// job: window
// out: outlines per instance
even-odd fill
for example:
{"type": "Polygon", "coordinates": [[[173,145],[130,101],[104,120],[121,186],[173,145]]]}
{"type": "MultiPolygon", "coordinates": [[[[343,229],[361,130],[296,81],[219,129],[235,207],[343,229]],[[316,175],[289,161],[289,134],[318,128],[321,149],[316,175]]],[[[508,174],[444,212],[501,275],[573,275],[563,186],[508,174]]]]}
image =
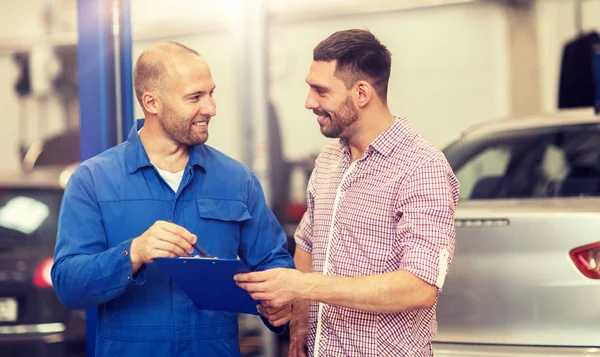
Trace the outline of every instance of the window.
{"type": "Polygon", "coordinates": [[[466,163],[457,174],[457,177],[461,185],[461,193],[463,196],[470,197],[477,183],[484,182],[486,178],[492,178],[501,176],[505,174],[509,159],[510,153],[506,147],[499,146],[495,147],[491,147],[478,154],[471,160],[466,163]]]}
{"type": "Polygon", "coordinates": [[[446,149],[445,153],[461,184],[461,199],[492,199],[600,196],[600,125],[573,125],[530,130],[511,131],[475,140],[459,140],[446,149]]]}

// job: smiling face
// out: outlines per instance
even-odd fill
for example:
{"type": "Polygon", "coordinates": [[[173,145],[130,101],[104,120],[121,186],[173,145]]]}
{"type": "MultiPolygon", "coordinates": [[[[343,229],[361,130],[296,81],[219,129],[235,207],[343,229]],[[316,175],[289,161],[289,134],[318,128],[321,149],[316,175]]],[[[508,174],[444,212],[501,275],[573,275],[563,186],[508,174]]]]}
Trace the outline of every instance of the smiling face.
{"type": "Polygon", "coordinates": [[[157,115],[161,128],[168,137],[175,142],[187,145],[197,145],[205,143],[208,139],[208,126],[212,117],[216,115],[216,105],[213,95],[215,87],[209,67],[201,57],[189,55],[175,58],[169,61],[167,73],[163,77],[164,90],[159,99],[161,103],[157,111],[157,115]]]}
{"type": "Polygon", "coordinates": [[[343,81],[335,76],[336,65],[336,61],[314,61],[310,68],[306,81],[310,88],[305,104],[306,108],[313,111],[317,116],[317,121],[320,126],[321,133],[325,136],[331,138],[347,138],[355,134],[357,130],[357,122],[359,118],[358,110],[354,104],[350,95],[350,91],[345,85],[343,81]]]}

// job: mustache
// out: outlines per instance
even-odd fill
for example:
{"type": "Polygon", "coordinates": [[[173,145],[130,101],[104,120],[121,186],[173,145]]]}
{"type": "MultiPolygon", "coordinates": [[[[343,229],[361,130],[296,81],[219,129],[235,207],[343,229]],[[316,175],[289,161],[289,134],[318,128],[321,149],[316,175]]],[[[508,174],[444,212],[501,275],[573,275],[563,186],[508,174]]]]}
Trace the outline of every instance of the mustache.
{"type": "Polygon", "coordinates": [[[324,111],[316,109],[314,109],[313,112],[315,115],[325,117],[329,117],[329,114],[324,111]]]}

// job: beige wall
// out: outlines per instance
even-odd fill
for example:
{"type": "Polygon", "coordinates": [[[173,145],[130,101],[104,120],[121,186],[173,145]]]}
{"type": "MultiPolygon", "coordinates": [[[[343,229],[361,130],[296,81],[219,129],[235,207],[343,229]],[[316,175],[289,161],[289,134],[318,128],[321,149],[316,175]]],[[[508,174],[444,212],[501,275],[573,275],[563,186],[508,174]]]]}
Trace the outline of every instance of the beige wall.
{"type": "Polygon", "coordinates": [[[507,42],[506,18],[502,6],[495,4],[469,3],[462,5],[397,12],[371,14],[274,25],[272,33],[272,95],[283,119],[287,156],[295,158],[320,149],[326,141],[320,134],[313,113],[304,109],[304,102],[308,89],[304,81],[312,59],[312,49],[321,40],[336,30],[348,28],[370,28],[392,52],[392,70],[388,102],[395,115],[408,117],[414,129],[438,146],[442,146],[458,135],[461,129],[481,120],[508,114],[508,91],[506,50],[507,42]]]}

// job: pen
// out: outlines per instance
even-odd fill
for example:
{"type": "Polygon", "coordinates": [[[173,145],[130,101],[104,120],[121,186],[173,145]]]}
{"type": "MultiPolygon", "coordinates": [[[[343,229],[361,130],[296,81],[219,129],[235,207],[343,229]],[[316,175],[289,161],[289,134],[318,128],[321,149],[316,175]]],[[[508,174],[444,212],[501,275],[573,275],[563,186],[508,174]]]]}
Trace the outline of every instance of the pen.
{"type": "Polygon", "coordinates": [[[205,250],[199,245],[196,243],[192,243],[193,247],[197,250],[202,257],[210,258],[214,258],[214,256],[212,256],[205,250]]]}
{"type": "MultiPolygon", "coordinates": [[[[211,258],[216,258],[216,257],[211,255],[204,249],[199,245],[197,243],[192,243],[192,246],[198,251],[200,256],[202,257],[211,258]]],[[[174,222],[171,220],[167,220],[167,222],[172,223],[174,222]]]]}

